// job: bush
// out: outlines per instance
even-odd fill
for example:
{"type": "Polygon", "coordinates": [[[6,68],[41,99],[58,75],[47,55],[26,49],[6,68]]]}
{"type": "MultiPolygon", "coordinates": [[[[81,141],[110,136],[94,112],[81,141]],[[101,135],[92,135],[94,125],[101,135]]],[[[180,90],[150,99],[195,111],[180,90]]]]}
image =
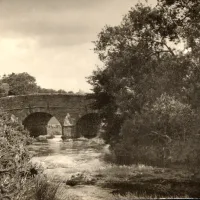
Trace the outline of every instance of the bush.
{"type": "Polygon", "coordinates": [[[138,163],[162,166],[168,166],[173,163],[174,164],[180,163],[188,166],[189,165],[188,161],[190,160],[191,166],[199,166],[199,159],[197,159],[200,152],[199,144],[200,140],[196,138],[198,131],[198,117],[189,105],[182,103],[174,98],[164,94],[154,102],[153,105],[146,105],[140,113],[136,113],[132,118],[125,121],[122,126],[121,133],[121,140],[110,147],[112,147],[111,159],[116,163],[121,164],[129,164],[138,163]]]}
{"type": "Polygon", "coordinates": [[[29,153],[25,145],[30,142],[28,132],[24,131],[23,127],[18,123],[16,118],[9,114],[0,111],[0,168],[0,180],[1,184],[0,193],[0,199],[11,199],[16,200],[21,199],[26,183],[27,176],[28,170],[28,161],[30,160],[29,153]]]}
{"type": "Polygon", "coordinates": [[[191,171],[194,175],[198,175],[199,177],[200,169],[199,171],[200,163],[200,140],[200,136],[198,135],[191,135],[190,137],[183,141],[177,140],[172,142],[170,149],[171,157],[171,163],[175,166],[180,166],[186,168],[191,171]]]}

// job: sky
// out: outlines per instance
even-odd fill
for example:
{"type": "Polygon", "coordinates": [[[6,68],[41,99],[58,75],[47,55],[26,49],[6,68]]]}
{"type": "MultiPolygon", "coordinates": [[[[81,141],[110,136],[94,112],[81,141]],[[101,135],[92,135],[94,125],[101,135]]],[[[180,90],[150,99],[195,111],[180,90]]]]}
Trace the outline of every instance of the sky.
{"type": "MultiPolygon", "coordinates": [[[[92,42],[96,40],[98,34],[105,25],[116,25],[120,24],[122,17],[139,1],[137,0],[0,0],[0,76],[5,74],[26,72],[35,77],[38,84],[43,88],[62,89],[77,92],[81,90],[86,92],[90,92],[92,87],[87,82],[85,77],[90,76],[100,62],[93,50],[94,46],[92,42]]],[[[148,0],[148,4],[155,4],[156,0],[148,0]]]]}

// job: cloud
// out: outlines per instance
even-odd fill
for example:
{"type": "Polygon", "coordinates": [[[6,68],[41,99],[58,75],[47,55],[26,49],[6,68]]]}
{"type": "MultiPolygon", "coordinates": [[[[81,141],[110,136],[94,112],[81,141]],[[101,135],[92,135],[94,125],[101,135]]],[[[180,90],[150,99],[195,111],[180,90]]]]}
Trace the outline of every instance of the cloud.
{"type": "Polygon", "coordinates": [[[36,77],[38,84],[47,88],[71,90],[77,91],[80,89],[87,91],[92,87],[86,82],[85,77],[90,75],[99,62],[97,57],[92,50],[94,45],[90,42],[97,39],[97,35],[103,27],[107,24],[115,25],[120,23],[122,17],[138,0],[49,0],[0,0],[0,50],[1,54],[0,59],[1,74],[6,73],[12,73],[27,72],[36,77]]]}
{"type": "Polygon", "coordinates": [[[80,45],[69,46],[64,49],[45,48],[41,48],[35,41],[28,38],[24,38],[23,40],[19,39],[0,39],[0,49],[1,53],[0,60],[1,72],[8,74],[14,72],[16,73],[27,72],[35,77],[36,77],[37,83],[43,87],[47,88],[71,90],[76,91],[82,89],[86,91],[90,91],[91,86],[86,82],[85,77],[89,76],[95,68],[95,64],[99,62],[96,56],[91,49],[93,47],[91,43],[87,43],[80,45]]]}
{"type": "Polygon", "coordinates": [[[122,17],[122,15],[126,13],[129,8],[135,4],[138,0],[123,0],[125,1],[117,0],[75,0],[24,0],[1,0],[0,5],[1,9],[0,16],[0,34],[9,37],[29,37],[40,40],[42,46],[43,45],[51,46],[73,45],[79,43],[84,43],[95,39],[97,34],[105,24],[118,24],[122,17]]]}

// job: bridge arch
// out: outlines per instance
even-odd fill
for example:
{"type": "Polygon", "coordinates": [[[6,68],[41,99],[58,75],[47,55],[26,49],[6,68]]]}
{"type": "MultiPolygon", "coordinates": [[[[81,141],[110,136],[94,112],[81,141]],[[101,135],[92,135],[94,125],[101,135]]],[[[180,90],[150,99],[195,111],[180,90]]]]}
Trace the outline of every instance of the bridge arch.
{"type": "Polygon", "coordinates": [[[31,136],[36,137],[40,135],[46,135],[47,133],[47,127],[48,123],[52,117],[56,117],[51,114],[46,112],[35,112],[30,114],[22,121],[22,125],[23,123],[25,129],[27,129],[30,133],[31,136]]]}
{"type": "Polygon", "coordinates": [[[87,138],[92,138],[96,136],[97,136],[99,130],[100,124],[100,118],[98,114],[96,113],[88,113],[79,118],[76,123],[76,127],[75,127],[77,135],[86,137],[87,138]]]}

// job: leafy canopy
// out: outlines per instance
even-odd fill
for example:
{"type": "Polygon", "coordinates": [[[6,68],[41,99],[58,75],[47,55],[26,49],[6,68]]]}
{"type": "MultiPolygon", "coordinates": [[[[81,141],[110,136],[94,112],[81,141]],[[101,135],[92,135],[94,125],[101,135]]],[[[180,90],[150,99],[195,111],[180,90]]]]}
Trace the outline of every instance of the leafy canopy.
{"type": "Polygon", "coordinates": [[[120,25],[116,26],[105,26],[98,36],[95,46],[95,51],[98,55],[104,66],[94,71],[92,76],[89,77],[89,82],[93,85],[96,101],[96,107],[103,111],[106,109],[112,111],[111,106],[115,111],[119,108],[124,112],[131,112],[140,111],[143,106],[148,102],[152,102],[164,92],[174,95],[183,101],[189,102],[190,100],[194,107],[198,103],[194,101],[194,97],[197,93],[199,82],[199,60],[194,55],[199,52],[199,35],[200,33],[198,28],[200,19],[199,13],[195,13],[195,8],[199,6],[198,0],[190,4],[191,9],[188,9],[186,3],[182,5],[176,1],[160,1],[154,8],[140,4],[136,5],[136,7],[131,9],[123,19],[120,25]],[[185,46],[182,50],[178,47],[185,46]]]}
{"type": "Polygon", "coordinates": [[[106,125],[106,132],[108,141],[114,136],[116,138],[120,130],[119,120],[122,125],[124,119],[131,118],[138,114],[141,114],[146,105],[153,105],[155,101],[164,94],[171,96],[181,103],[189,105],[193,109],[199,109],[200,85],[200,62],[199,58],[200,48],[200,15],[198,11],[200,7],[200,2],[197,0],[192,1],[184,0],[159,0],[157,5],[154,8],[147,5],[138,4],[127,13],[123,18],[121,24],[114,26],[105,26],[99,34],[95,44],[95,50],[103,64],[103,67],[98,67],[89,78],[89,82],[93,87],[95,102],[94,107],[100,110],[100,112],[105,119],[106,125]]]}
{"type": "Polygon", "coordinates": [[[9,84],[9,94],[12,95],[20,95],[25,94],[36,93],[38,87],[36,83],[36,79],[32,76],[27,73],[22,73],[16,74],[14,73],[6,75],[5,74],[1,80],[1,82],[9,84]]]}

